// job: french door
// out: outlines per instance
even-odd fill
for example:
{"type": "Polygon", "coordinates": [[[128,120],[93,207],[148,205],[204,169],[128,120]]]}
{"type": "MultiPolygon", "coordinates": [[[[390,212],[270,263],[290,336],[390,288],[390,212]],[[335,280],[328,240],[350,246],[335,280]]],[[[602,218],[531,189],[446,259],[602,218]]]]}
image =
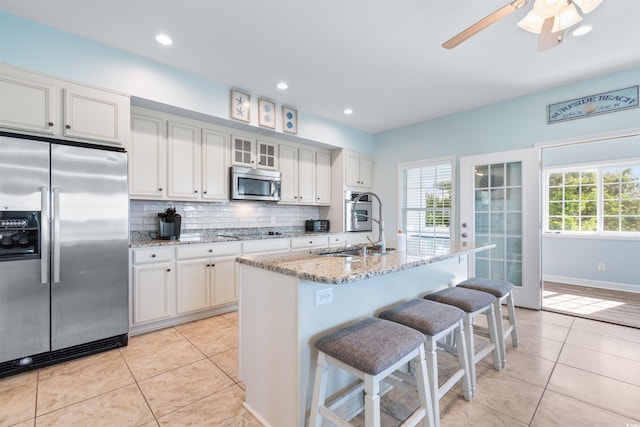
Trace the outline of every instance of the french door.
{"type": "Polygon", "coordinates": [[[540,205],[539,154],[538,148],[521,150],[464,157],[460,157],[460,223],[458,229],[462,243],[471,241],[495,244],[493,249],[476,253],[474,257],[470,257],[470,276],[507,280],[515,284],[514,297],[516,305],[528,308],[541,309],[540,205]]]}

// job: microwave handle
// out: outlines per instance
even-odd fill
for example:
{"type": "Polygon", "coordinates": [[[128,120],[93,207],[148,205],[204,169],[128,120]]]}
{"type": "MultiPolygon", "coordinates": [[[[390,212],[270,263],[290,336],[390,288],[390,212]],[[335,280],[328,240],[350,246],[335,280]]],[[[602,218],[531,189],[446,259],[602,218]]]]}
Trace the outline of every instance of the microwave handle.
{"type": "Polygon", "coordinates": [[[270,182],[271,184],[270,196],[273,197],[275,196],[276,189],[275,180],[272,179],[270,182]]]}

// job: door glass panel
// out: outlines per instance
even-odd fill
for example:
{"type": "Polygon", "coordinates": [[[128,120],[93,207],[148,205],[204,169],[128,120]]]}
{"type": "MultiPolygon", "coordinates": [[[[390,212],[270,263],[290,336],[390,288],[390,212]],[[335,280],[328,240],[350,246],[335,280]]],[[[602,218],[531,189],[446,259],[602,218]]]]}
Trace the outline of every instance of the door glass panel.
{"type": "Polygon", "coordinates": [[[490,242],[496,245],[495,249],[480,252],[476,255],[475,276],[495,279],[508,280],[518,286],[522,286],[522,162],[512,162],[476,166],[474,170],[475,176],[475,241],[480,242],[490,242]]]}

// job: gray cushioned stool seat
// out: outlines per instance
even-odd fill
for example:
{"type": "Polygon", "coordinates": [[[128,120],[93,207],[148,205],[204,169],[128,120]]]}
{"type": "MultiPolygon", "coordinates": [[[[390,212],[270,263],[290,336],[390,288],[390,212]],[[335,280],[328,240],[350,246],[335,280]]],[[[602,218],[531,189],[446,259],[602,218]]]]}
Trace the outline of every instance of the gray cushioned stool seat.
{"type": "Polygon", "coordinates": [[[497,280],[477,277],[473,277],[462,282],[457,285],[464,288],[469,289],[491,293],[497,298],[501,298],[507,295],[512,290],[514,285],[510,282],[502,280],[497,280]]]}
{"type": "Polygon", "coordinates": [[[434,336],[463,319],[464,313],[460,308],[423,299],[414,299],[393,307],[380,313],[380,318],[396,322],[410,327],[430,336],[434,336]]]}
{"type": "Polygon", "coordinates": [[[425,295],[424,299],[432,300],[438,302],[455,306],[469,313],[471,313],[483,308],[493,303],[497,299],[489,293],[457,287],[452,287],[433,293],[425,295]]]}
{"type": "Polygon", "coordinates": [[[386,320],[375,318],[369,318],[331,333],[319,339],[315,344],[316,348],[330,356],[369,375],[376,375],[389,367],[424,343],[426,338],[423,334],[411,328],[386,320]]]}

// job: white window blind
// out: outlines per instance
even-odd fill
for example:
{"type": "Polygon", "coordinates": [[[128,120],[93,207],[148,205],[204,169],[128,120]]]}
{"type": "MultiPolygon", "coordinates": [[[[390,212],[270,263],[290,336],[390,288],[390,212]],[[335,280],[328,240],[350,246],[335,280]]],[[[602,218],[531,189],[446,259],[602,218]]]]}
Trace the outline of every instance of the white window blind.
{"type": "Polygon", "coordinates": [[[400,170],[400,216],[402,229],[407,235],[407,249],[433,252],[437,247],[448,246],[451,235],[451,228],[453,196],[452,192],[453,162],[451,158],[402,166],[400,170]]]}

